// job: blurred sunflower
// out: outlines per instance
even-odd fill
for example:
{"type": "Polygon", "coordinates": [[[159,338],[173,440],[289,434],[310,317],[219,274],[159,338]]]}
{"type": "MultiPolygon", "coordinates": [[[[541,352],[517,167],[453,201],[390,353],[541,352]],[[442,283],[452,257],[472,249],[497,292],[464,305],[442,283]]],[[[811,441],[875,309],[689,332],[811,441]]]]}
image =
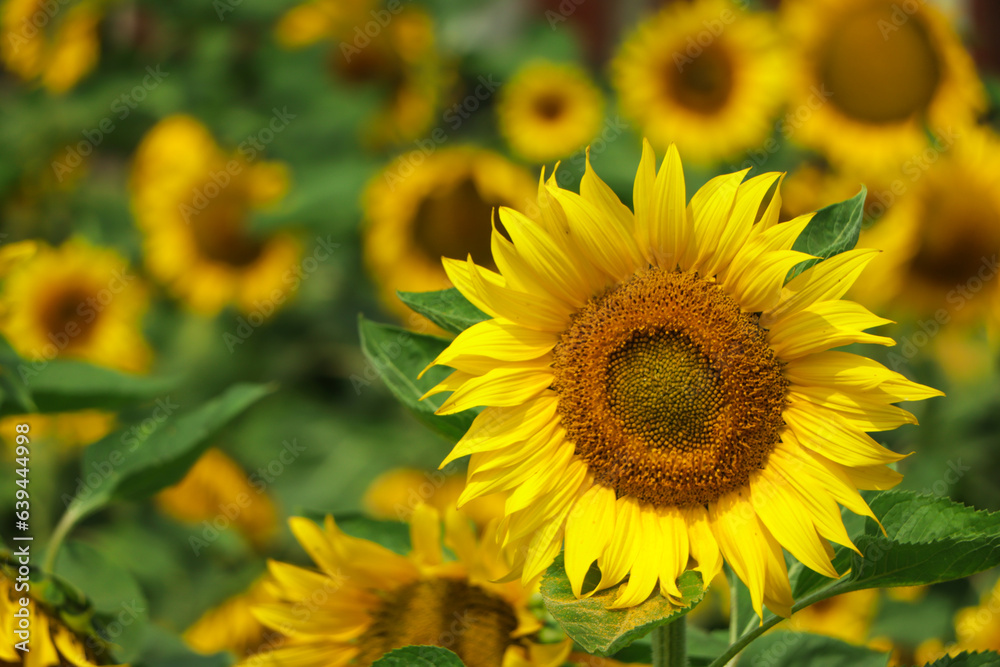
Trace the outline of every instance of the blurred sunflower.
{"type": "Polygon", "coordinates": [[[948,22],[930,2],[908,3],[906,11],[890,0],[790,0],[783,4],[784,21],[796,52],[792,62],[799,63],[790,94],[792,108],[797,110],[787,128],[797,140],[824,153],[831,161],[859,173],[876,175],[885,170],[897,171],[903,162],[919,154],[927,145],[926,126],[938,133],[970,124],[985,106],[985,96],[973,63],[948,22]]]}
{"type": "Polygon", "coordinates": [[[204,453],[179,483],[160,492],[156,497],[156,503],[166,514],[182,522],[195,523],[225,518],[227,525],[231,524],[257,548],[265,546],[277,528],[277,511],[272,500],[261,488],[254,485],[242,467],[220,450],[213,448],[204,453]]]}
{"type": "Polygon", "coordinates": [[[916,419],[892,403],[941,395],[865,358],[831,349],[852,343],[894,344],[892,340],[863,331],[887,322],[857,304],[840,299],[876,251],[850,250],[813,266],[785,284],[787,271],[810,256],[790,249],[812,216],[778,224],[778,173],[763,174],[743,183],[745,171],[713,178],[687,202],[681,159],[672,145],[657,174],[652,148],[646,141],[634,188],[635,215],[587,165],[579,195],[559,188],[553,177],[539,189],[539,216],[533,220],[507,207],[498,213],[508,236],[492,233],[496,273],[469,261],[443,260],[450,279],[471,302],[492,317],[460,334],[434,362],[457,370],[427,394],[453,391],[436,412],[450,414],[478,406],[486,407],[443,463],[471,454],[468,485],[459,502],[502,490],[507,496],[500,540],[518,556],[514,571],[529,581],[546,569],[565,542],[566,571],[575,594],[581,597],[584,577],[595,559],[602,572],[598,590],[628,579],[611,604],[618,609],[641,603],[657,588],[671,600],[681,597],[676,581],[692,557],[705,582],[715,578],[724,558],[749,588],[754,610],[789,615],[792,600],[782,546],[811,570],[836,578],[827,540],[853,548],[837,504],[875,518],[857,490],[890,488],[902,477],[885,465],[903,457],[877,444],[866,432],[892,429],[916,419]]]}
{"type": "Polygon", "coordinates": [[[938,158],[926,171],[917,173],[905,184],[908,189],[880,222],[862,235],[860,245],[883,249],[883,253],[871,267],[871,282],[856,288],[855,293],[860,300],[875,305],[891,304],[898,310],[921,316],[934,315],[943,308],[948,318],[940,324],[959,322],[967,324],[986,320],[994,333],[1000,332],[1000,292],[994,279],[1000,269],[996,260],[1000,249],[1000,142],[993,134],[971,133],[938,158]]]}
{"type": "Polygon", "coordinates": [[[100,48],[97,24],[102,15],[98,1],[84,0],[66,8],[39,0],[6,0],[0,8],[0,58],[7,69],[26,81],[37,80],[52,93],[65,93],[94,68],[98,60],[100,48]]]}
{"type": "Polygon", "coordinates": [[[954,621],[956,640],[954,644],[946,645],[939,639],[929,639],[918,647],[916,654],[920,664],[932,662],[947,656],[956,656],[963,652],[991,651],[1000,652],[1000,579],[992,589],[983,595],[979,605],[961,609],[955,614],[954,621]]]}
{"type": "Polygon", "coordinates": [[[440,514],[428,505],[418,506],[411,522],[412,553],[403,557],[377,544],[343,534],[329,515],[323,529],[308,519],[294,517],[289,521],[294,535],[319,568],[319,572],[270,560],[269,567],[279,602],[255,607],[256,616],[267,626],[290,637],[287,644],[244,661],[243,667],[271,664],[305,667],[336,667],[340,665],[369,665],[391,649],[412,645],[438,645],[454,651],[468,667],[491,667],[502,664],[556,667],[567,658],[572,644],[569,640],[554,644],[539,644],[533,639],[543,624],[528,607],[530,591],[516,582],[494,583],[508,569],[495,542],[478,543],[471,525],[463,515],[451,509],[446,515],[445,544],[458,558],[447,562],[442,551],[440,514]],[[312,614],[300,614],[303,604],[312,605],[312,614]]]}
{"type": "Polygon", "coordinates": [[[370,273],[378,285],[385,303],[405,317],[411,314],[398,299],[395,291],[420,291],[444,289],[451,285],[441,265],[441,257],[463,259],[470,254],[477,261],[491,266],[490,241],[491,210],[498,206],[520,206],[534,199],[535,184],[529,173],[496,153],[469,147],[439,149],[428,156],[415,151],[402,155],[371,180],[364,194],[365,227],[364,236],[364,257],[370,273]]]}
{"type": "Polygon", "coordinates": [[[3,637],[0,641],[0,664],[5,666],[44,667],[92,667],[111,664],[98,658],[82,637],[78,635],[61,620],[53,615],[48,608],[40,604],[32,597],[27,597],[27,608],[30,621],[30,651],[23,652],[14,646],[21,640],[15,633],[18,623],[14,614],[23,608],[18,601],[25,597],[25,593],[16,591],[13,579],[4,571],[0,571],[0,626],[3,630],[3,637]]]}
{"type": "Polygon", "coordinates": [[[335,43],[328,56],[329,67],[339,80],[352,85],[377,85],[387,92],[382,111],[368,123],[365,139],[376,147],[422,137],[433,121],[452,78],[438,50],[432,18],[423,10],[414,6],[399,7],[398,2],[392,12],[372,0],[352,0],[346,3],[322,0],[305,3],[289,10],[278,23],[275,34],[279,43],[287,48],[300,48],[325,39],[335,43]]]}
{"type": "Polygon", "coordinates": [[[229,650],[241,658],[251,656],[283,641],[281,635],[271,632],[257,619],[251,610],[256,606],[277,601],[271,592],[273,586],[265,577],[256,581],[244,592],[229,598],[216,607],[207,611],[183,633],[184,640],[196,652],[207,655],[229,650]]]}
{"type": "MultiPolygon", "coordinates": [[[[427,471],[410,468],[394,468],[380,475],[368,487],[362,500],[366,513],[376,519],[406,521],[410,519],[416,507],[423,503],[429,505],[442,514],[455,505],[465,486],[465,475],[447,475],[439,471],[427,471]]],[[[463,507],[463,514],[480,526],[485,526],[492,520],[501,516],[503,511],[503,499],[498,493],[476,499],[463,507]]]]}
{"type": "Polygon", "coordinates": [[[560,64],[544,61],[536,61],[524,66],[502,87],[498,104],[499,129],[513,151],[526,159],[536,162],[545,162],[567,156],[584,147],[600,130],[603,114],[603,95],[583,69],[573,64],[560,64]]]}
{"type": "Polygon", "coordinates": [[[641,131],[658,150],[675,142],[690,160],[703,163],[730,157],[747,148],[761,144],[771,134],[773,117],[784,101],[785,60],[769,15],[744,11],[728,0],[696,0],[692,2],[674,3],[640,25],[624,44],[612,63],[612,81],[619,95],[622,112],[637,123],[641,131]]]}
{"type": "Polygon", "coordinates": [[[148,307],[148,294],[138,277],[130,271],[127,261],[114,250],[94,246],[81,239],[72,239],[55,248],[41,244],[36,245],[37,252],[23,255],[7,264],[0,299],[0,329],[19,353],[28,360],[39,361],[55,358],[72,358],[115,369],[133,372],[146,371],[151,360],[151,351],[142,334],[141,320],[148,307]]]}
{"type": "Polygon", "coordinates": [[[835,637],[851,644],[862,645],[867,642],[876,613],[879,597],[879,589],[866,589],[832,597],[809,606],[797,612],[777,627],[784,629],[835,637]]]}
{"type": "Polygon", "coordinates": [[[163,120],[150,130],[138,147],[131,178],[133,215],[145,236],[145,261],[150,271],[197,313],[214,314],[232,301],[245,313],[262,310],[262,302],[275,309],[295,282],[291,271],[301,252],[301,244],[289,233],[278,233],[263,239],[251,234],[248,228],[252,211],[278,202],[288,190],[287,168],[281,163],[248,161],[242,152],[228,156],[216,144],[206,128],[193,117],[178,115],[163,120]]]}

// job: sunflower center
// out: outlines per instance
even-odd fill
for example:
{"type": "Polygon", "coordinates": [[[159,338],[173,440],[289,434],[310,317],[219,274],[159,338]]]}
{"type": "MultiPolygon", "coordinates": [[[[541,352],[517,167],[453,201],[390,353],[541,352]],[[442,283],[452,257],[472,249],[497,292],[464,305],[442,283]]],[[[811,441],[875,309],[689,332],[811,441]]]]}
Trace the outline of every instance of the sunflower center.
{"type": "Polygon", "coordinates": [[[50,340],[59,341],[67,341],[64,348],[72,348],[87,342],[96,327],[103,305],[97,302],[92,292],[77,286],[71,286],[53,295],[41,310],[40,321],[50,340]]]}
{"type": "Polygon", "coordinates": [[[659,507],[703,505],[746,485],[752,472],[763,467],[778,440],[788,383],[755,315],[746,313],[720,286],[691,273],[651,269],[592,299],[578,312],[554,350],[554,387],[559,396],[559,413],[568,438],[592,470],[597,482],[615,490],[619,497],[630,496],[659,507]]]}
{"type": "Polygon", "coordinates": [[[201,210],[191,214],[188,223],[191,229],[193,239],[200,253],[209,260],[237,267],[244,267],[257,260],[263,249],[263,244],[247,235],[245,228],[247,216],[247,207],[246,192],[236,183],[230,183],[226,188],[219,188],[213,181],[208,181],[198,191],[206,197],[213,192],[218,192],[201,210]]]}
{"type": "Polygon", "coordinates": [[[493,208],[508,203],[484,197],[472,178],[464,178],[450,188],[442,188],[432,191],[421,202],[414,218],[413,231],[416,244],[433,262],[438,263],[441,257],[463,260],[470,254],[477,264],[495,269],[490,243],[491,231],[490,223],[493,208]]]}
{"type": "Polygon", "coordinates": [[[933,99],[941,78],[940,57],[928,30],[919,14],[910,16],[902,25],[893,13],[896,5],[886,2],[853,14],[832,30],[826,44],[820,49],[819,78],[831,94],[831,102],[850,117],[873,123],[890,123],[903,121],[926,110],[933,99]]]}
{"type": "Polygon", "coordinates": [[[1000,249],[1000,213],[990,202],[995,198],[987,192],[975,197],[967,187],[961,188],[931,188],[924,197],[923,212],[920,222],[921,234],[917,251],[910,263],[910,270],[916,277],[943,290],[952,290],[966,285],[1000,249]]]}
{"type": "Polygon", "coordinates": [[[408,645],[428,645],[441,646],[455,652],[468,667],[497,667],[502,663],[505,650],[512,644],[511,635],[517,628],[518,621],[514,611],[507,602],[463,580],[427,579],[404,586],[388,596],[372,615],[372,625],[358,640],[360,652],[356,661],[357,665],[369,665],[388,651],[408,645]]]}
{"type": "Polygon", "coordinates": [[[539,117],[547,121],[555,121],[564,114],[566,107],[566,101],[562,96],[551,93],[546,93],[536,98],[534,102],[534,108],[539,117]]]}
{"type": "Polygon", "coordinates": [[[696,113],[707,114],[715,113],[724,108],[732,93],[734,81],[734,68],[730,55],[716,40],[703,50],[701,54],[691,60],[686,59],[678,64],[671,60],[664,63],[667,94],[682,106],[696,113]]]}

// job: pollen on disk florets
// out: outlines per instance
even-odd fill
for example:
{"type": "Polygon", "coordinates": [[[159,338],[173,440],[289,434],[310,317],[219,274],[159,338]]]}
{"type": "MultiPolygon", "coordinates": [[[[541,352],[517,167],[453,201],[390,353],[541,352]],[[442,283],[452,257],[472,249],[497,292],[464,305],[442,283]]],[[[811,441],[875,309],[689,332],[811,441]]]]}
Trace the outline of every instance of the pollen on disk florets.
{"type": "Polygon", "coordinates": [[[762,468],[779,438],[788,383],[755,315],[743,312],[733,297],[716,284],[693,273],[653,269],[642,272],[591,300],[578,312],[554,349],[554,387],[559,396],[559,413],[569,439],[594,472],[596,482],[615,490],[619,497],[630,496],[659,507],[703,505],[746,485],[752,471],[762,468]]]}

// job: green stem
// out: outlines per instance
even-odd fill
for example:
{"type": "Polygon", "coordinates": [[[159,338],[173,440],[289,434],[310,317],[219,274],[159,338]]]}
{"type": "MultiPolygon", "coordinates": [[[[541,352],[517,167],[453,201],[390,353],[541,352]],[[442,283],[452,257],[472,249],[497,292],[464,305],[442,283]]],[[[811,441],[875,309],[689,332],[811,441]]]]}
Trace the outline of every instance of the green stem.
{"type": "Polygon", "coordinates": [[[46,549],[42,570],[47,573],[52,573],[57,555],[60,548],[67,535],[76,522],[78,518],[77,514],[72,511],[68,511],[63,514],[53,531],[46,549]]]}
{"type": "Polygon", "coordinates": [[[659,626],[653,629],[651,637],[652,643],[652,667],[687,667],[686,642],[686,615],[681,616],[668,624],[659,626]]]}
{"type": "MultiPolygon", "coordinates": [[[[722,667],[729,664],[748,644],[785,619],[776,615],[771,615],[758,626],[745,632],[719,657],[710,663],[708,667],[722,667]]],[[[818,591],[802,599],[791,608],[793,613],[827,598],[860,589],[863,587],[844,586],[834,585],[818,591]]]]}

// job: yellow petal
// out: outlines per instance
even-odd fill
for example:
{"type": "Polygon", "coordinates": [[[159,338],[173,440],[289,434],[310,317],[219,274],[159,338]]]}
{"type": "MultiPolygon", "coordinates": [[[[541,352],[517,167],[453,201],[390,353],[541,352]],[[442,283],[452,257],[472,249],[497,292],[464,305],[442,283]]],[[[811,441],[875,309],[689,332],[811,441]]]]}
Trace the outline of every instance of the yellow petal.
{"type": "Polygon", "coordinates": [[[789,361],[784,371],[785,376],[792,382],[799,385],[817,385],[835,388],[847,386],[862,391],[870,391],[874,390],[890,394],[897,400],[915,401],[937,396],[944,396],[942,391],[910,381],[904,376],[887,368],[878,362],[858,355],[836,351],[828,351],[789,361]]]}
{"type": "Polygon", "coordinates": [[[525,361],[537,358],[549,353],[559,339],[551,333],[534,330],[501,320],[491,319],[476,324],[460,333],[451,343],[434,361],[432,365],[450,365],[455,359],[472,358],[484,358],[505,361],[525,361]]]}
{"type": "Polygon", "coordinates": [[[434,412],[439,415],[451,414],[475,407],[484,406],[510,406],[522,404],[536,397],[552,384],[551,370],[546,365],[525,366],[510,364],[491,370],[483,376],[472,378],[453,391],[452,395],[434,412]]]}
{"type": "Polygon", "coordinates": [[[824,301],[810,305],[771,323],[768,337],[770,346],[781,359],[787,361],[807,355],[825,351],[832,348],[854,343],[869,343],[890,346],[896,343],[891,338],[865,333],[866,329],[883,325],[892,322],[875,315],[859,304],[848,301],[824,301]]]}
{"type": "Polygon", "coordinates": [[[567,520],[565,543],[565,567],[574,595],[581,597],[584,578],[590,567],[606,549],[614,531],[616,508],[615,491],[595,483],[577,501],[567,520]]]}
{"type": "Polygon", "coordinates": [[[730,228],[730,217],[739,187],[749,169],[734,173],[722,175],[712,178],[693,195],[689,207],[689,214],[692,221],[692,237],[689,243],[682,268],[696,270],[705,275],[712,276],[714,272],[708,272],[702,264],[714,265],[713,260],[728,226],[730,228]]]}
{"type": "Polygon", "coordinates": [[[765,313],[761,321],[763,327],[770,328],[771,322],[819,302],[840,299],[853,284],[870,261],[878,255],[879,251],[871,249],[852,249],[827,259],[811,267],[797,276],[784,286],[778,303],[769,313],[765,313]]]}
{"type": "Polygon", "coordinates": [[[616,503],[616,522],[611,541],[598,561],[602,576],[596,590],[603,590],[618,583],[628,575],[642,546],[641,542],[637,537],[641,535],[641,525],[639,501],[627,496],[618,499],[616,503]]]}
{"type": "Polygon", "coordinates": [[[882,465],[900,460],[906,457],[880,445],[864,432],[850,426],[836,413],[811,402],[802,403],[792,402],[781,415],[786,423],[795,433],[801,445],[825,457],[842,464],[851,466],[882,465]]]}
{"type": "MultiPolygon", "coordinates": [[[[634,183],[633,190],[633,203],[636,239],[639,247],[649,264],[654,264],[656,260],[652,244],[652,229],[654,222],[654,190],[656,175],[655,154],[648,140],[644,139],[641,158],[634,183]]],[[[682,194],[681,208],[685,205],[682,194]]]]}
{"type": "MultiPolygon", "coordinates": [[[[697,562],[696,568],[702,575],[702,581],[707,586],[722,569],[722,560],[718,545],[710,524],[707,510],[701,506],[682,510],[682,520],[687,526],[691,557],[697,562]]],[[[663,528],[666,536],[668,528],[663,528]]]]}
{"type": "Polygon", "coordinates": [[[767,557],[765,550],[763,530],[757,518],[756,513],[744,491],[725,494],[713,505],[709,507],[709,519],[722,556],[748,588],[753,608],[762,620],[767,557]]]}
{"type": "Polygon", "coordinates": [[[664,541],[657,512],[652,506],[647,506],[639,508],[639,529],[633,533],[632,539],[641,545],[636,554],[635,560],[629,571],[628,581],[620,588],[617,596],[609,608],[628,608],[637,605],[646,600],[656,587],[664,557],[676,557],[674,553],[666,554],[664,541]]]}
{"type": "MultiPolygon", "coordinates": [[[[668,598],[679,599],[682,595],[675,581],[687,568],[689,552],[693,553],[696,547],[689,538],[689,526],[683,512],[676,508],[664,508],[659,511],[658,519],[663,539],[663,553],[661,559],[659,573],[661,593],[668,598]]],[[[707,523],[707,516],[703,508],[697,508],[701,510],[702,527],[708,535],[700,534],[698,536],[708,538],[709,543],[697,545],[698,552],[705,560],[706,569],[713,567],[711,563],[711,553],[714,548],[714,557],[718,559],[718,549],[707,523]]]]}
{"type": "Polygon", "coordinates": [[[410,537],[412,548],[412,555],[420,564],[429,566],[438,565],[443,561],[441,542],[441,519],[436,509],[425,503],[421,503],[415,508],[410,521],[410,537]]]}
{"type": "Polygon", "coordinates": [[[656,176],[650,213],[649,234],[649,242],[656,264],[662,268],[671,270],[682,261],[688,246],[691,232],[686,201],[686,189],[682,165],[676,146],[671,144],[656,176]]]}
{"type": "Polygon", "coordinates": [[[597,265],[608,275],[617,280],[621,280],[630,275],[644,262],[631,230],[624,228],[617,219],[604,219],[597,208],[577,194],[563,189],[550,187],[549,191],[559,202],[567,215],[571,236],[575,237],[581,248],[593,264],[597,265]]]}
{"type": "Polygon", "coordinates": [[[711,260],[705,265],[704,274],[711,276],[724,271],[729,265],[738,252],[746,243],[751,234],[760,207],[767,193],[782,174],[775,172],[770,172],[754,177],[739,185],[728,223],[723,229],[711,260]]]}
{"type": "Polygon", "coordinates": [[[458,458],[477,452],[499,449],[526,440],[543,425],[552,422],[558,405],[557,397],[551,392],[524,404],[510,407],[488,407],[476,417],[469,429],[441,464],[442,468],[458,458]]]}

